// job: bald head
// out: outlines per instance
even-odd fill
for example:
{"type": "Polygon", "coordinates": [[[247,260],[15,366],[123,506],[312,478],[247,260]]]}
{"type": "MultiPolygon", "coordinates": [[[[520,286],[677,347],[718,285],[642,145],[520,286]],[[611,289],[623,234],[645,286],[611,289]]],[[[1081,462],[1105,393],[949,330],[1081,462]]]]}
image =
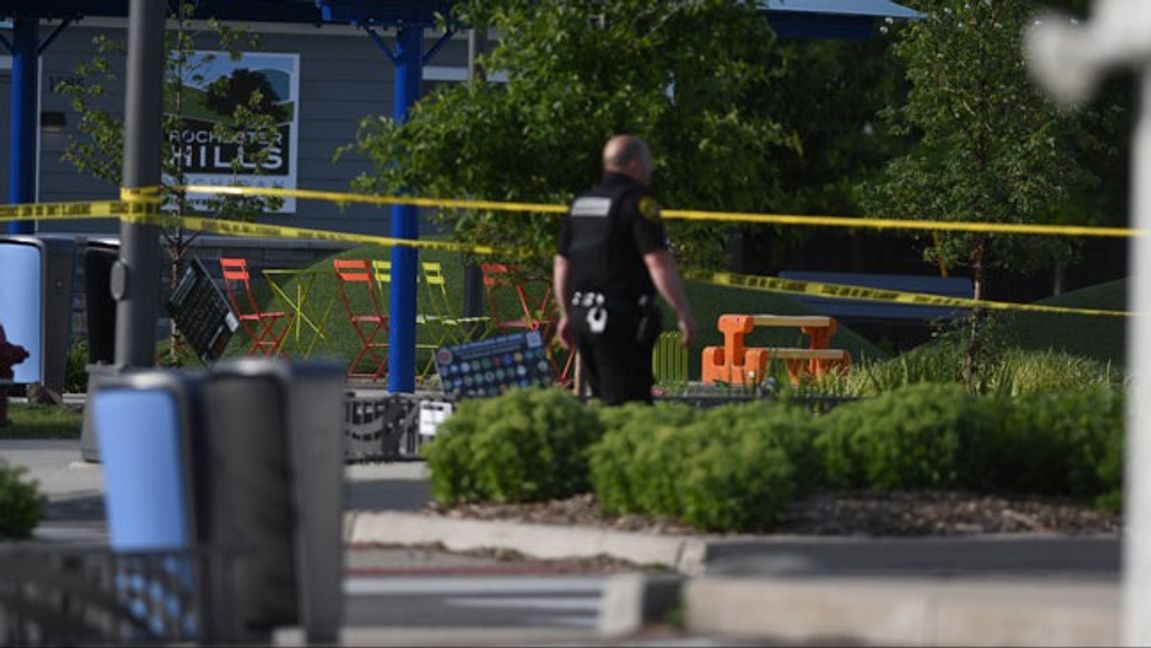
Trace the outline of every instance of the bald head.
{"type": "Polygon", "coordinates": [[[630,135],[618,135],[611,138],[604,147],[603,156],[603,166],[605,171],[624,174],[643,184],[650,184],[653,164],[650,151],[643,139],[630,135]]]}

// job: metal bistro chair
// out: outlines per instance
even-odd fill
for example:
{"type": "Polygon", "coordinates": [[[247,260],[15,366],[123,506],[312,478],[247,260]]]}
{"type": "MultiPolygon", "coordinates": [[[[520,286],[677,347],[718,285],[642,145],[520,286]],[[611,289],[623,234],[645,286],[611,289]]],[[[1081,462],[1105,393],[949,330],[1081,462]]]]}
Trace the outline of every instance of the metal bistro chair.
{"type": "Polygon", "coordinates": [[[219,257],[227,296],[232,308],[251,341],[247,354],[260,354],[270,357],[281,353],[284,340],[290,328],[290,318],[285,311],[266,311],[261,309],[251,287],[250,276],[246,259],[219,257]]]}
{"type": "Polygon", "coordinates": [[[438,324],[441,328],[437,347],[447,343],[459,343],[467,339],[471,325],[490,322],[490,317],[468,317],[457,315],[447,288],[447,282],[440,262],[422,262],[421,265],[426,303],[431,314],[422,316],[428,323],[438,324]]]}
{"type": "MultiPolygon", "coordinates": [[[[440,304],[433,299],[429,299],[435,314],[416,313],[416,324],[432,331],[435,342],[416,342],[416,350],[424,349],[431,353],[419,376],[429,376],[435,368],[434,352],[449,340],[453,327],[459,327],[458,318],[452,318],[444,311],[439,310],[440,304]]],[[[386,260],[373,260],[371,263],[375,280],[382,294],[388,294],[391,289],[391,262],[386,260]]],[[[428,284],[427,265],[436,265],[438,281],[443,282],[442,270],[440,264],[423,263],[423,283],[428,284]]],[[[443,305],[447,305],[446,286],[440,286],[443,290],[443,305]]],[[[428,298],[436,297],[429,287],[425,292],[428,298]]],[[[419,299],[421,309],[425,305],[423,298],[419,299]]]]}
{"type": "Polygon", "coordinates": [[[515,274],[506,264],[486,263],[481,265],[484,287],[491,317],[492,326],[501,334],[518,331],[538,331],[548,347],[548,358],[561,384],[569,384],[575,363],[575,352],[563,352],[557,344],[551,344],[558,320],[558,311],[553,300],[552,284],[545,279],[535,278],[516,279],[515,274]],[[520,317],[504,318],[501,313],[499,299],[501,289],[514,291],[522,313],[520,317]],[[555,355],[560,352],[567,353],[561,364],[555,355]]]}
{"type": "Polygon", "coordinates": [[[340,296],[350,323],[361,344],[359,351],[348,367],[347,374],[348,378],[369,378],[374,382],[387,372],[387,350],[388,316],[382,306],[375,279],[369,265],[369,261],[364,259],[333,259],[333,265],[337,278],[340,296]],[[357,371],[360,365],[366,358],[374,365],[369,372],[357,371]],[[357,291],[361,294],[366,293],[367,299],[356,298],[357,291]],[[385,341],[376,340],[382,333],[385,341]]]}

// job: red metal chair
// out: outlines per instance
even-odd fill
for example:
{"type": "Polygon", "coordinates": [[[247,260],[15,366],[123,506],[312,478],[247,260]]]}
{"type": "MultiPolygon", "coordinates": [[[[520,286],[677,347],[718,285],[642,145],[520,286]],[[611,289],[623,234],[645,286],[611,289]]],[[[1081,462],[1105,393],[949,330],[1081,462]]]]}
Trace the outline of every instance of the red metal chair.
{"type": "Polygon", "coordinates": [[[355,358],[348,366],[347,378],[369,378],[374,382],[387,372],[386,340],[388,333],[388,317],[385,312],[370,262],[364,259],[333,259],[340,296],[352,327],[361,343],[361,347],[355,358]],[[374,365],[371,372],[356,371],[360,364],[366,357],[374,365]],[[367,299],[354,297],[357,290],[367,295],[367,299]],[[381,333],[386,341],[376,341],[381,333]]]}
{"type": "Polygon", "coordinates": [[[290,328],[291,318],[286,311],[266,311],[261,309],[251,287],[250,276],[246,259],[220,257],[219,261],[223,276],[227,296],[232,308],[251,341],[247,354],[260,354],[270,357],[281,353],[284,340],[290,328]]]}

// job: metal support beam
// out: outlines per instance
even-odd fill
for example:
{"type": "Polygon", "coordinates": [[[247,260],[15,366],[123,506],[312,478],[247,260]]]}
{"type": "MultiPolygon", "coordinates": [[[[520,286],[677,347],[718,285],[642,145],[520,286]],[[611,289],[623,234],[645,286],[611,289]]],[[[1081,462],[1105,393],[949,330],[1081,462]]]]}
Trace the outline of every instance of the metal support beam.
{"type": "MultiPolygon", "coordinates": [[[[415,359],[416,281],[418,250],[407,246],[394,246],[391,253],[392,271],[392,289],[390,295],[389,345],[388,366],[388,390],[394,393],[412,393],[415,386],[415,359]]],[[[405,123],[411,108],[419,98],[422,78],[422,55],[423,25],[400,25],[397,33],[396,66],[393,115],[398,123],[405,123]]],[[[391,212],[391,237],[418,240],[418,209],[410,205],[393,205],[391,212]]]]}
{"type": "MultiPolygon", "coordinates": [[[[13,40],[11,44],[12,66],[10,104],[9,203],[30,203],[35,201],[37,160],[39,51],[37,16],[16,16],[13,21],[13,40]]],[[[35,223],[31,221],[10,221],[7,226],[8,234],[32,234],[35,230],[35,223]]]]}
{"type": "MultiPolygon", "coordinates": [[[[483,314],[483,296],[482,272],[479,265],[469,262],[464,269],[464,295],[463,302],[464,316],[476,323],[483,314]]],[[[474,26],[468,32],[467,60],[468,70],[468,79],[473,82],[485,80],[484,72],[478,62],[483,53],[486,42],[486,28],[478,28],[474,26]]],[[[472,325],[468,331],[468,338],[474,340],[479,338],[483,330],[482,324],[477,323],[472,325]]]]}
{"type": "MultiPolygon", "coordinates": [[[[165,57],[163,40],[167,3],[150,0],[131,0],[129,19],[125,113],[124,155],[123,184],[127,190],[157,187],[161,184],[161,158],[163,82],[165,57]]],[[[154,363],[160,285],[161,253],[158,227],[121,221],[121,256],[113,270],[112,291],[118,303],[117,312],[115,358],[117,367],[152,367],[154,363]]]]}
{"type": "Polygon", "coordinates": [[[64,18],[61,22],[42,43],[38,46],[38,53],[42,54],[49,48],[52,43],[76,18],[68,17],[70,18],[64,18]]]}
{"type": "Polygon", "coordinates": [[[393,52],[392,48],[385,42],[383,38],[372,25],[365,23],[353,23],[353,26],[359,26],[389,59],[396,66],[400,65],[397,53],[393,52]]]}
{"type": "Polygon", "coordinates": [[[421,64],[426,64],[431,61],[445,44],[450,41],[451,37],[457,32],[456,28],[449,26],[444,33],[423,55],[421,59],[421,64]]]}

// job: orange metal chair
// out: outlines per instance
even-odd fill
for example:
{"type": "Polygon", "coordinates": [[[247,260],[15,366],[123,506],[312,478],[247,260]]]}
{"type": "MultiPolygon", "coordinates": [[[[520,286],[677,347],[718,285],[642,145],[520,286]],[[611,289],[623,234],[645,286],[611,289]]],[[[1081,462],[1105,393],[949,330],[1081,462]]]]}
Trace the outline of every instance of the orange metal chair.
{"type": "Polygon", "coordinates": [[[219,261],[223,276],[227,296],[232,308],[251,341],[247,354],[259,354],[270,357],[281,353],[283,342],[290,328],[290,315],[284,311],[265,311],[261,309],[251,288],[250,277],[246,259],[220,257],[219,261]],[[241,297],[245,306],[241,308],[241,297]]]}
{"type": "Polygon", "coordinates": [[[487,263],[481,265],[486,296],[493,325],[500,334],[519,330],[538,331],[548,345],[548,359],[562,384],[569,384],[575,363],[575,353],[566,351],[552,341],[558,321],[558,310],[554,301],[553,285],[546,279],[528,277],[518,281],[514,271],[505,264],[487,263]],[[498,296],[501,289],[514,291],[521,309],[519,317],[505,318],[501,315],[498,296]],[[556,358],[557,352],[566,354],[562,364],[556,358]]]}
{"type": "Polygon", "coordinates": [[[491,323],[499,333],[507,333],[519,330],[535,331],[541,329],[542,321],[534,314],[529,294],[523,281],[516,281],[510,268],[506,264],[492,263],[483,263],[481,267],[486,298],[491,316],[491,323]],[[507,313],[502,313],[498,297],[501,291],[513,290],[521,309],[517,315],[510,318],[503,316],[507,313]]]}
{"type": "Polygon", "coordinates": [[[347,374],[348,378],[369,378],[374,382],[387,372],[386,338],[388,333],[388,317],[385,313],[373,271],[367,259],[333,259],[333,266],[337,277],[340,296],[352,327],[361,343],[361,348],[353,361],[349,364],[347,374]],[[356,371],[366,358],[374,365],[371,372],[356,371]],[[361,294],[366,293],[368,299],[355,298],[357,289],[361,294]],[[386,341],[376,341],[382,333],[386,341]]]}

